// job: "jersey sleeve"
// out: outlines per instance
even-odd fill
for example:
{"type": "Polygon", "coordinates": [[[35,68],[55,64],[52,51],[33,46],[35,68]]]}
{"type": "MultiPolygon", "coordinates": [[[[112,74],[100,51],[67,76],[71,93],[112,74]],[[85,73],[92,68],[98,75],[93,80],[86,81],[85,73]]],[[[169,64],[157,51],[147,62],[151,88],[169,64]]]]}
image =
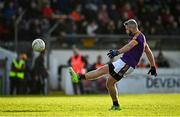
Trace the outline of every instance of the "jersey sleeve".
{"type": "Polygon", "coordinates": [[[138,36],[133,38],[133,40],[135,40],[137,44],[142,43],[144,43],[145,39],[145,36],[143,34],[139,34],[138,36]]]}

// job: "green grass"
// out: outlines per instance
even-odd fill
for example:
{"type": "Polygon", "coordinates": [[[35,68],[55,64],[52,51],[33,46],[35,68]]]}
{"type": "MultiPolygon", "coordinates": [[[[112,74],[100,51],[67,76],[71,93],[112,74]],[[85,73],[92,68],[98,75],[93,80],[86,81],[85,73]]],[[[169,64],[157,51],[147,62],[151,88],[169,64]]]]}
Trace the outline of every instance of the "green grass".
{"type": "Polygon", "coordinates": [[[111,107],[111,101],[109,96],[107,95],[95,95],[73,96],[61,96],[57,97],[53,96],[49,97],[42,96],[38,97],[39,96],[34,96],[28,97],[30,96],[18,97],[1,97],[0,100],[0,116],[20,116],[18,115],[25,116],[69,116],[122,116],[175,116],[179,116],[180,114],[180,94],[134,94],[130,95],[120,95],[119,98],[121,104],[122,110],[120,111],[114,111],[112,112],[107,110],[111,107]]]}

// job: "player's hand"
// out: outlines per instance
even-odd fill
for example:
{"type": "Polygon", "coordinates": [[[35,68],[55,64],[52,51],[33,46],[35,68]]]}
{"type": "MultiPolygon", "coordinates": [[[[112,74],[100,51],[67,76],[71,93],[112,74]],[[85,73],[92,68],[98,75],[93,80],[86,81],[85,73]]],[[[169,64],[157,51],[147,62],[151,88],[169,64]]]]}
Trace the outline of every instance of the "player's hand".
{"type": "Polygon", "coordinates": [[[114,58],[114,57],[119,55],[120,54],[118,50],[110,50],[108,54],[107,55],[110,59],[114,58]]]}
{"type": "Polygon", "coordinates": [[[153,66],[152,66],[148,73],[149,74],[156,76],[157,76],[156,68],[153,66]]]}

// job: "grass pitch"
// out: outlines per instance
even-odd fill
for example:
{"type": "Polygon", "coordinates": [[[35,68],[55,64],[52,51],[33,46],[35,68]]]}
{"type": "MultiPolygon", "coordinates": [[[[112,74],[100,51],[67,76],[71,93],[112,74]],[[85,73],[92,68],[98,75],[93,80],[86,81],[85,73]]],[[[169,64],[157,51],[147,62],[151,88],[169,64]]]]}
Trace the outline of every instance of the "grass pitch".
{"type": "Polygon", "coordinates": [[[1,97],[0,100],[0,116],[180,116],[180,94],[133,94],[129,95],[120,95],[119,98],[121,105],[122,110],[120,111],[108,111],[108,110],[111,106],[111,101],[109,96],[107,95],[94,95],[72,96],[59,96],[57,97],[53,96],[47,97],[43,96],[37,97],[39,96],[34,96],[28,97],[30,96],[18,97],[1,97]]]}

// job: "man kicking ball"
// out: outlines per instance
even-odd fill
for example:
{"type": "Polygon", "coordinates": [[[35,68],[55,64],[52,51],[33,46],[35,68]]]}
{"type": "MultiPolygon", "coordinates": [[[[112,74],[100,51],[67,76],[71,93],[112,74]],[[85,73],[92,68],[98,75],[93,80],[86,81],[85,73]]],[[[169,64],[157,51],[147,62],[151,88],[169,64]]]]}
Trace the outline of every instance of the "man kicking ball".
{"type": "Polygon", "coordinates": [[[118,50],[110,50],[108,54],[107,54],[111,60],[114,57],[120,55],[118,54],[123,54],[121,58],[116,61],[103,66],[98,69],[94,70],[84,74],[85,75],[80,75],[74,72],[74,71],[70,66],[69,71],[73,81],[77,82],[82,79],[87,80],[91,80],[99,78],[104,75],[107,74],[109,74],[109,78],[107,80],[107,88],[110,95],[112,99],[113,105],[110,110],[120,110],[120,106],[118,100],[118,94],[115,83],[122,79],[124,75],[126,75],[130,73],[134,70],[140,59],[143,53],[144,52],[145,52],[148,59],[151,67],[148,73],[149,74],[150,73],[155,76],[157,75],[155,66],[155,62],[154,57],[151,50],[146,42],[146,41],[145,37],[143,33],[139,31],[137,23],[134,19],[127,20],[124,24],[126,31],[126,32],[130,37],[129,42],[124,46],[118,50]]]}

